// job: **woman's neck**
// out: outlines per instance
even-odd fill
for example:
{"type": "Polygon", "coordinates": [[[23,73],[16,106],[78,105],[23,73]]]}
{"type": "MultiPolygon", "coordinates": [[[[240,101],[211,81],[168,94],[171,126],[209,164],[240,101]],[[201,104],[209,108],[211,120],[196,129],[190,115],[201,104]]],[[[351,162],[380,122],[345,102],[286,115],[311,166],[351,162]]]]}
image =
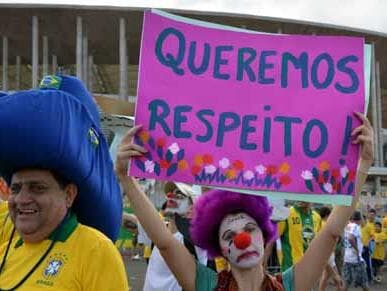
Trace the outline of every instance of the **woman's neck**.
{"type": "Polygon", "coordinates": [[[263,282],[264,278],[264,269],[262,264],[259,264],[259,265],[253,268],[247,269],[243,269],[232,267],[231,266],[231,270],[232,274],[238,285],[238,290],[249,291],[257,291],[261,290],[261,286],[263,282]]]}

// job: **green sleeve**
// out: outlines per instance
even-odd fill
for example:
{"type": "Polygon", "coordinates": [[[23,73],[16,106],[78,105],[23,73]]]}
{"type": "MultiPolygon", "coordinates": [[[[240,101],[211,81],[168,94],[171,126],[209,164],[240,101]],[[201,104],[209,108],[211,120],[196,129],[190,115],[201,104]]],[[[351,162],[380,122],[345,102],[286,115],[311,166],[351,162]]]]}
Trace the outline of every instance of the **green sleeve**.
{"type": "Polygon", "coordinates": [[[197,262],[196,265],[196,277],[195,284],[196,288],[194,288],[198,291],[213,291],[215,288],[217,284],[217,273],[211,269],[197,262]]]}
{"type": "Polygon", "coordinates": [[[293,291],[295,290],[294,283],[294,267],[292,266],[283,273],[282,274],[283,288],[284,286],[285,291],[293,291]]]}

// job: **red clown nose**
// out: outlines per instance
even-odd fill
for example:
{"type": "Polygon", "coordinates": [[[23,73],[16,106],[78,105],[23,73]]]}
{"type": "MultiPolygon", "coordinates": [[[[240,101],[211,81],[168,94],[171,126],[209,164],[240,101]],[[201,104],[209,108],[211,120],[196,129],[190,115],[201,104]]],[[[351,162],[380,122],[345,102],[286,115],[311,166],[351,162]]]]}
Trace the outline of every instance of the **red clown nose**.
{"type": "Polygon", "coordinates": [[[236,248],[241,249],[245,249],[250,246],[251,242],[251,236],[249,233],[245,232],[242,232],[237,235],[236,235],[234,239],[234,243],[236,247],[236,248]]]}

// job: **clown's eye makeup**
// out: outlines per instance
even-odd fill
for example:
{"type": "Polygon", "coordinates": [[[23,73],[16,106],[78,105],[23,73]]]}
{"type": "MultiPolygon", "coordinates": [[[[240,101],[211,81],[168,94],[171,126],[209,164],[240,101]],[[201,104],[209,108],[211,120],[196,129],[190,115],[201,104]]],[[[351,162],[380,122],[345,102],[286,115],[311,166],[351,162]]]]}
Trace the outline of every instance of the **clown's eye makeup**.
{"type": "Polygon", "coordinates": [[[256,225],[252,223],[249,223],[245,225],[244,230],[244,231],[249,233],[254,232],[257,228],[257,226],[256,225]]]}
{"type": "Polygon", "coordinates": [[[233,239],[235,235],[236,234],[232,231],[229,230],[227,231],[222,235],[222,239],[226,241],[229,241],[233,239]]]}
{"type": "Polygon", "coordinates": [[[186,197],[179,189],[175,189],[173,192],[174,198],[177,199],[185,199],[186,197]]]}

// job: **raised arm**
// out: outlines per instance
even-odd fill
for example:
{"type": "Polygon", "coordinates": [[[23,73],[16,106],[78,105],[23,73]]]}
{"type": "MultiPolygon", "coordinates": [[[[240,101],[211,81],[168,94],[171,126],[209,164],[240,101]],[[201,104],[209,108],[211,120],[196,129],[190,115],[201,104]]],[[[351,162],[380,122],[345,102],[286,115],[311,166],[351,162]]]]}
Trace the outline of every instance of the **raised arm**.
{"type": "Polygon", "coordinates": [[[129,131],[122,141],[117,154],[116,171],[122,185],[123,189],[130,201],[136,216],[149,237],[158,248],[168,266],[175,276],[177,280],[184,290],[191,291],[195,290],[195,281],[196,277],[195,273],[196,267],[195,260],[186,248],[174,238],[172,234],[167,228],[154,207],[140,187],[134,178],[127,175],[129,159],[141,156],[147,151],[143,147],[133,144],[132,140],[134,136],[140,128],[140,126],[136,126],[129,131]]]}
{"type": "Polygon", "coordinates": [[[301,291],[310,291],[320,276],[331,254],[338,239],[341,235],[357,204],[361,190],[366,180],[369,169],[373,162],[373,130],[371,125],[367,118],[362,113],[355,113],[356,117],[362,121],[362,125],[353,130],[351,135],[353,139],[352,143],[356,144],[360,144],[360,160],[357,172],[357,178],[355,188],[355,195],[350,206],[335,206],[325,226],[312,242],[305,254],[299,263],[295,265],[294,269],[295,275],[295,289],[301,291]]]}

